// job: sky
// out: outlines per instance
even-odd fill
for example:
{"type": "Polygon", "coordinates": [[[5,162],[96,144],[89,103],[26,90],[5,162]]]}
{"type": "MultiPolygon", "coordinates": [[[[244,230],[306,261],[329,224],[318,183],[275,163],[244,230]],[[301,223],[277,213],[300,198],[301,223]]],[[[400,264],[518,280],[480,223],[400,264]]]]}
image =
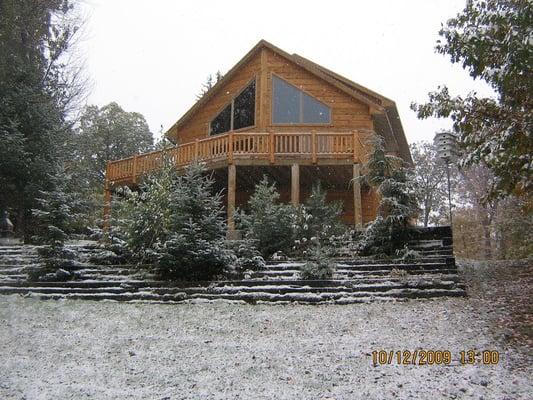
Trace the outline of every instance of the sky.
{"type": "Polygon", "coordinates": [[[453,94],[465,94],[473,90],[488,96],[492,92],[483,82],[473,81],[460,66],[451,64],[448,57],[436,53],[434,49],[441,24],[464,9],[465,0],[422,0],[280,1],[134,0],[84,0],[82,12],[87,21],[79,46],[91,84],[88,104],[104,105],[114,101],[127,111],[136,111],[144,115],[156,138],[163,127],[163,133],[191,107],[208,75],[228,71],[262,38],[290,53],[297,53],[395,101],[409,142],[432,140],[436,131],[450,127],[450,120],[418,120],[410,107],[411,102],[425,102],[428,92],[445,83],[453,94]]]}

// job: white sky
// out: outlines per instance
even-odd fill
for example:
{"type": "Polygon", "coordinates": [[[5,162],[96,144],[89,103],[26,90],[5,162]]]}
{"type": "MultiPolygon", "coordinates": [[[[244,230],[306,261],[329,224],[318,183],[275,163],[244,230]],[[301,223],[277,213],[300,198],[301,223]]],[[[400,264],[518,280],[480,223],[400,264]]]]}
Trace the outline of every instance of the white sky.
{"type": "Polygon", "coordinates": [[[276,1],[231,1],[85,0],[84,11],[88,18],[85,36],[80,46],[93,87],[87,102],[102,106],[114,100],[127,111],[137,111],[145,116],[153,133],[157,135],[162,124],[165,131],[194,104],[196,96],[207,76],[219,70],[224,74],[262,38],[290,53],[298,53],[354,81],[396,101],[408,141],[431,140],[436,130],[449,127],[450,122],[442,120],[419,121],[409,107],[412,101],[424,101],[429,91],[436,89],[439,84],[447,84],[451,92],[465,94],[472,89],[488,95],[491,91],[480,82],[475,82],[457,65],[453,66],[446,57],[435,53],[434,49],[441,23],[454,16],[463,9],[466,0],[428,0],[276,1]]]}

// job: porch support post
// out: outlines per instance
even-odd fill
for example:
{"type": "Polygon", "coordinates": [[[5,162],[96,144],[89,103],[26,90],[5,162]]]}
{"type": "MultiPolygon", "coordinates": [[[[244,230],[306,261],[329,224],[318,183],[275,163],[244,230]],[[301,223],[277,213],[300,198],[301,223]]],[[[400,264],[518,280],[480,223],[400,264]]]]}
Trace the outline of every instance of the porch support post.
{"type": "Polygon", "coordinates": [[[235,209],[235,203],[236,181],[236,168],[235,164],[229,164],[228,167],[228,181],[227,204],[227,215],[228,233],[233,234],[235,231],[234,215],[235,209]]]}
{"type": "Polygon", "coordinates": [[[359,177],[360,179],[360,164],[353,164],[353,178],[352,182],[353,186],[354,210],[354,223],[356,228],[362,228],[363,224],[362,215],[361,188],[359,177]]]}
{"type": "Polygon", "coordinates": [[[111,205],[112,195],[111,190],[107,187],[107,183],[105,188],[104,191],[104,201],[103,222],[103,229],[104,233],[108,233],[109,231],[110,225],[110,221],[111,205]]]}
{"type": "Polygon", "coordinates": [[[294,206],[298,206],[299,202],[300,203],[299,199],[300,191],[300,183],[299,164],[292,164],[291,169],[291,202],[294,206]]]}
{"type": "Polygon", "coordinates": [[[103,223],[103,229],[105,235],[109,232],[110,224],[111,202],[112,198],[112,194],[109,179],[110,162],[109,161],[106,163],[105,172],[104,195],[103,223]]]}

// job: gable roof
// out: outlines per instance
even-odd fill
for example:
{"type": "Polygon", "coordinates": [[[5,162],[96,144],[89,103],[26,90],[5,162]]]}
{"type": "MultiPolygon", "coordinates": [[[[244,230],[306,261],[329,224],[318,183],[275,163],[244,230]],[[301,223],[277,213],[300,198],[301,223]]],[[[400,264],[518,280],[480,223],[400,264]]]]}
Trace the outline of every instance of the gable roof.
{"type": "Polygon", "coordinates": [[[261,40],[208,91],[166,132],[165,136],[171,138],[170,132],[178,129],[186,122],[224,86],[239,70],[263,48],[267,48],[276,54],[299,66],[305,70],[325,81],[350,96],[368,105],[373,111],[374,122],[378,121],[380,128],[375,131],[384,137],[388,149],[399,152],[406,161],[412,162],[411,157],[395,103],[391,100],[379,94],[325,68],[297,54],[289,54],[265,40],[261,40]],[[383,116],[387,122],[383,124],[383,116]]]}

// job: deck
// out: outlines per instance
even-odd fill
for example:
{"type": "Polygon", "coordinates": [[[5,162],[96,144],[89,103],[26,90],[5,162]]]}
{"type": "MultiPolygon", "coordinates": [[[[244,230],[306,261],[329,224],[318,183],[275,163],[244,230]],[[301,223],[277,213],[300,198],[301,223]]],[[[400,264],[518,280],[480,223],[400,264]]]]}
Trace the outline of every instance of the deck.
{"type": "Polygon", "coordinates": [[[231,133],[214,136],[181,145],[168,149],[142,154],[119,160],[109,162],[106,171],[106,182],[108,186],[136,184],[141,176],[157,169],[161,166],[165,159],[169,159],[179,168],[184,167],[195,161],[205,162],[208,169],[221,168],[232,164],[241,165],[280,165],[301,164],[305,165],[350,164],[355,164],[364,162],[368,153],[368,137],[372,135],[373,131],[355,131],[353,132],[323,132],[259,133],[255,132],[237,133],[231,133]]]}

